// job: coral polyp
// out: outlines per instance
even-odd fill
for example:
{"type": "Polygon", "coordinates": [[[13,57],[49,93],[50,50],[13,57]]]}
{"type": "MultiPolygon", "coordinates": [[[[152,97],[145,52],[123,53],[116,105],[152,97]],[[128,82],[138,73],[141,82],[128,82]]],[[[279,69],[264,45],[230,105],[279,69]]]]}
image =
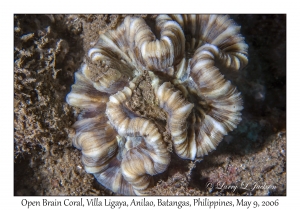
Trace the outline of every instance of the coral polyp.
{"type": "Polygon", "coordinates": [[[234,129],[241,122],[242,99],[235,86],[225,79],[220,70],[236,71],[244,67],[247,63],[247,45],[239,32],[240,28],[228,16],[220,15],[159,15],[153,19],[144,19],[140,17],[127,17],[113,29],[101,34],[97,43],[93,48],[89,50],[86,62],[75,74],[75,83],[67,97],[67,101],[70,105],[81,108],[82,112],[74,126],[76,134],[73,140],[74,146],[82,151],[82,160],[86,171],[93,174],[102,185],[119,194],[132,195],[146,194],[152,183],[153,176],[163,172],[167,169],[171,160],[170,147],[180,158],[194,160],[202,157],[215,149],[226,134],[234,129]]]}

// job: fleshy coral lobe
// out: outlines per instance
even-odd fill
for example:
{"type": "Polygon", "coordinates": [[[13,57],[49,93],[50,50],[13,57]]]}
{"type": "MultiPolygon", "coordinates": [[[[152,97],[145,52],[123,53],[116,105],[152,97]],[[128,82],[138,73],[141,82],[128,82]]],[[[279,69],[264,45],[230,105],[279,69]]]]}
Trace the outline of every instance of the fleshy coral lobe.
{"type": "Polygon", "coordinates": [[[170,145],[174,148],[174,152],[181,158],[193,160],[203,157],[216,148],[225,135],[234,129],[241,120],[242,100],[240,94],[232,84],[224,78],[219,68],[237,71],[247,65],[247,45],[239,32],[240,28],[228,16],[218,15],[159,15],[149,21],[153,23],[150,27],[149,22],[140,17],[126,17],[123,22],[105,33],[100,35],[97,44],[89,51],[87,61],[75,75],[76,81],[67,97],[67,101],[70,105],[84,109],[84,112],[75,124],[76,135],[72,142],[77,148],[82,150],[82,158],[86,171],[94,174],[100,183],[114,192],[121,194],[145,194],[151,185],[153,176],[165,171],[170,163],[170,145]]]}

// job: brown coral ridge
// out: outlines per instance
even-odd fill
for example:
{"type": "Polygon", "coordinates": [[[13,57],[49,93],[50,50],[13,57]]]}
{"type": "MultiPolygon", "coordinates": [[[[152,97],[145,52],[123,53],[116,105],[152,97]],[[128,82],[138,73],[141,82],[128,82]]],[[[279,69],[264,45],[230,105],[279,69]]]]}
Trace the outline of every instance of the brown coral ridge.
{"type": "MultiPolygon", "coordinates": [[[[121,194],[143,194],[147,192],[153,176],[166,170],[170,162],[169,148],[165,137],[169,135],[175,152],[181,158],[194,160],[202,157],[214,149],[228,132],[233,130],[241,120],[242,100],[240,94],[232,84],[224,78],[219,69],[238,70],[247,64],[247,45],[239,32],[240,27],[235,24],[228,16],[218,15],[159,15],[154,18],[154,26],[149,26],[147,21],[140,17],[126,17],[123,22],[115,28],[100,35],[97,43],[88,53],[87,61],[76,74],[76,81],[67,97],[68,104],[84,109],[75,125],[76,135],[72,142],[77,148],[82,150],[82,158],[86,171],[94,174],[100,183],[114,192],[121,194]],[[138,98],[144,88],[148,86],[150,98],[142,99],[140,104],[131,100],[138,98]],[[141,106],[148,109],[142,110],[141,106]]],[[[142,98],[148,95],[143,93],[142,98]]]]}

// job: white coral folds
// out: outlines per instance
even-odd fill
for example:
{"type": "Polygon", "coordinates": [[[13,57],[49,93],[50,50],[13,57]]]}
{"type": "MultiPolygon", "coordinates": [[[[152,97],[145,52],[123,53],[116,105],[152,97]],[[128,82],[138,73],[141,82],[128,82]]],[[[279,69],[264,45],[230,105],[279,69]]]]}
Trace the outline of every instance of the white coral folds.
{"type": "Polygon", "coordinates": [[[127,16],[116,28],[101,34],[97,43],[88,53],[88,60],[75,75],[75,83],[67,97],[67,102],[71,105],[81,108],[82,112],[74,126],[76,134],[73,140],[73,145],[82,151],[82,161],[88,173],[93,173],[101,184],[118,194],[133,195],[146,194],[152,183],[152,177],[165,171],[171,161],[166,132],[170,137],[174,152],[181,158],[194,160],[203,156],[215,149],[224,136],[235,128],[241,120],[242,100],[239,92],[222,74],[219,70],[236,71],[244,67],[247,63],[247,45],[239,32],[240,28],[228,16],[220,15],[159,15],[154,19],[127,16]]]}

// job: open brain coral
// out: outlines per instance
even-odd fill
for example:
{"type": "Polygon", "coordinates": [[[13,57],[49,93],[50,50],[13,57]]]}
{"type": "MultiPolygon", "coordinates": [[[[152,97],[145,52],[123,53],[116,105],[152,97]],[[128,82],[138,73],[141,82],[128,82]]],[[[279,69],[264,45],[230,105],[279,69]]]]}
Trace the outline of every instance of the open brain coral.
{"type": "Polygon", "coordinates": [[[152,177],[166,170],[171,160],[170,152],[172,148],[180,158],[193,160],[200,158],[216,148],[223,136],[234,129],[241,120],[242,100],[239,93],[230,81],[225,80],[219,69],[230,70],[239,70],[247,64],[247,45],[239,32],[240,28],[228,16],[220,15],[159,15],[154,18],[144,19],[140,17],[127,17],[116,28],[101,34],[97,43],[88,53],[88,57],[85,64],[75,74],[76,81],[67,97],[67,102],[71,105],[83,109],[75,125],[76,133],[72,143],[82,151],[82,160],[86,171],[93,174],[100,183],[114,192],[127,195],[136,195],[145,194],[151,183],[152,177]]]}

